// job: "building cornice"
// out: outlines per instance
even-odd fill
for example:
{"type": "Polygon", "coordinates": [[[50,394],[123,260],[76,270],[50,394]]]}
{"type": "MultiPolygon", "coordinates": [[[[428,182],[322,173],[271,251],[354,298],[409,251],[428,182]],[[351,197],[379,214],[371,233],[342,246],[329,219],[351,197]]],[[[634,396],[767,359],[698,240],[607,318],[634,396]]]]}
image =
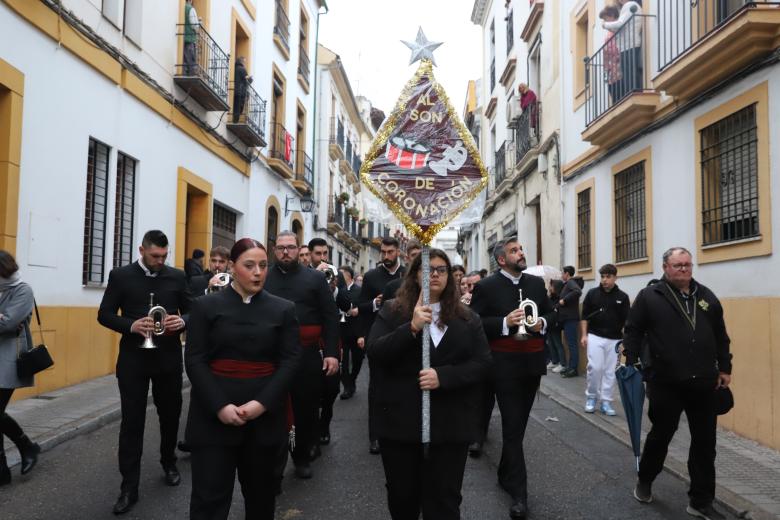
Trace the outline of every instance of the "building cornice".
{"type": "Polygon", "coordinates": [[[471,19],[472,23],[477,25],[484,26],[485,22],[486,15],[489,11],[492,4],[492,0],[475,0],[474,5],[472,10],[471,19]]]}

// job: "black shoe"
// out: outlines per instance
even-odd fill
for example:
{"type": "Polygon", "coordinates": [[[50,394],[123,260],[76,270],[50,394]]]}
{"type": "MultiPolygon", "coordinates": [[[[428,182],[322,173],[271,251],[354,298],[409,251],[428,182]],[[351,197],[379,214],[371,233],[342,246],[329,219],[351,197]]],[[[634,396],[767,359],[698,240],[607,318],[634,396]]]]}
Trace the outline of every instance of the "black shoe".
{"type": "Polygon", "coordinates": [[[0,460],[0,486],[2,486],[10,484],[12,479],[10,470],[7,465],[4,455],[0,460]]]}
{"type": "Polygon", "coordinates": [[[179,450],[186,453],[191,453],[192,449],[190,445],[185,441],[178,441],[177,446],[178,450],[179,450]]]}
{"type": "Polygon", "coordinates": [[[165,476],[164,478],[166,485],[171,486],[178,486],[181,481],[181,477],[179,472],[175,464],[169,464],[163,468],[165,476]]]}
{"type": "Polygon", "coordinates": [[[524,499],[515,499],[509,511],[510,518],[515,519],[525,519],[527,515],[527,507],[524,499]]]}
{"type": "Polygon", "coordinates": [[[113,507],[113,513],[116,515],[120,515],[126,513],[131,510],[134,505],[138,500],[138,496],[137,492],[122,491],[119,497],[113,507]]]}
{"type": "Polygon", "coordinates": [[[371,440],[370,442],[369,451],[370,453],[375,455],[380,453],[380,448],[379,441],[377,440],[371,440]]]}
{"type": "Polygon", "coordinates": [[[296,464],[294,473],[297,478],[302,479],[311,479],[313,475],[310,465],[308,464],[296,464]]]}
{"type": "Polygon", "coordinates": [[[468,447],[468,454],[473,458],[479,458],[482,453],[482,442],[472,442],[468,447]]]}
{"type": "Polygon", "coordinates": [[[652,496],[651,483],[644,482],[638,479],[633,491],[633,495],[636,500],[642,503],[651,503],[653,498],[652,496]]]}
{"type": "Polygon", "coordinates": [[[352,389],[345,389],[340,395],[340,399],[344,400],[352,398],[356,390],[352,389]]]}
{"type": "Polygon", "coordinates": [[[322,445],[328,445],[330,442],[331,438],[329,433],[325,433],[319,437],[319,444],[322,445]]]}
{"type": "Polygon", "coordinates": [[[39,444],[33,442],[24,434],[17,445],[21,458],[21,474],[26,474],[33,469],[37,462],[41,449],[39,444]]]}
{"type": "Polygon", "coordinates": [[[560,373],[561,377],[565,378],[569,378],[578,377],[578,373],[577,370],[573,369],[567,369],[567,370],[560,373]]]}
{"type": "Polygon", "coordinates": [[[310,461],[314,461],[315,460],[319,457],[321,456],[321,450],[319,446],[320,445],[315,444],[309,451],[309,457],[310,461]]]}
{"type": "Polygon", "coordinates": [[[689,504],[686,509],[686,512],[690,515],[698,518],[702,518],[706,520],[725,520],[725,516],[714,508],[712,504],[702,507],[695,507],[689,504]]]}

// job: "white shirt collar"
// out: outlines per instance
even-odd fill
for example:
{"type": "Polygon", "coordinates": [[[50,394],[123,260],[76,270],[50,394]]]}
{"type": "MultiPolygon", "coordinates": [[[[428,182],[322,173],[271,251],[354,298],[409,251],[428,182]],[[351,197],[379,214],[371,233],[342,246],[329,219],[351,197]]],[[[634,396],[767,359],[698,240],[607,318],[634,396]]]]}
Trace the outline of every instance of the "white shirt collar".
{"type": "Polygon", "coordinates": [[[138,263],[141,268],[144,272],[146,277],[155,277],[160,273],[156,272],[151,272],[148,268],[143,262],[141,258],[138,258],[138,263]]]}
{"type": "Polygon", "coordinates": [[[512,275],[503,269],[502,270],[501,268],[500,273],[512,281],[513,284],[518,284],[522,277],[522,273],[521,272],[520,276],[516,277],[512,275]]]}
{"type": "Polygon", "coordinates": [[[429,304],[432,310],[432,322],[430,328],[430,336],[435,348],[439,345],[447,329],[447,325],[438,323],[441,309],[441,303],[439,302],[429,304]]]}

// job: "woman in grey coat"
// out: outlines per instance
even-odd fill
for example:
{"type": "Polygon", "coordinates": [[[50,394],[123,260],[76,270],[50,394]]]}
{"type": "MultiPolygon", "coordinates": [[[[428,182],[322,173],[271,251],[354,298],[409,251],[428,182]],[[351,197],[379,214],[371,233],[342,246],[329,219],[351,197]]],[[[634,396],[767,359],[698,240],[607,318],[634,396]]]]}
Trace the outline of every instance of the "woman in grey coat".
{"type": "Polygon", "coordinates": [[[21,474],[29,472],[36,463],[40,448],[38,444],[32,442],[24,433],[21,428],[5,411],[15,388],[33,386],[33,377],[21,379],[16,374],[16,364],[19,352],[32,349],[32,341],[29,324],[34,302],[32,288],[22,281],[18,272],[18,266],[12,255],[4,250],[0,250],[0,486],[11,483],[11,476],[3,447],[3,435],[7,435],[18,447],[22,460],[21,474]]]}

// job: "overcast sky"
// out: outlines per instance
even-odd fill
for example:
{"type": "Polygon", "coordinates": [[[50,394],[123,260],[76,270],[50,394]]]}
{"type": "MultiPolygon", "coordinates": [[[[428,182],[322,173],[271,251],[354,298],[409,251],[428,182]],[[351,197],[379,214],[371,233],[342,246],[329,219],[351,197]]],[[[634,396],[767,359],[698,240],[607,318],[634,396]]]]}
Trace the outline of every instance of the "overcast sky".
{"type": "Polygon", "coordinates": [[[447,93],[456,111],[462,115],[468,81],[480,76],[481,28],[470,21],[474,0],[328,0],[329,13],[320,17],[320,42],[340,56],[355,94],[367,97],[373,105],[388,114],[394,107],[403,86],[413,74],[419,64],[409,65],[411,51],[399,40],[414,41],[420,25],[429,41],[444,42],[434,53],[436,64],[434,75],[447,93]]]}

